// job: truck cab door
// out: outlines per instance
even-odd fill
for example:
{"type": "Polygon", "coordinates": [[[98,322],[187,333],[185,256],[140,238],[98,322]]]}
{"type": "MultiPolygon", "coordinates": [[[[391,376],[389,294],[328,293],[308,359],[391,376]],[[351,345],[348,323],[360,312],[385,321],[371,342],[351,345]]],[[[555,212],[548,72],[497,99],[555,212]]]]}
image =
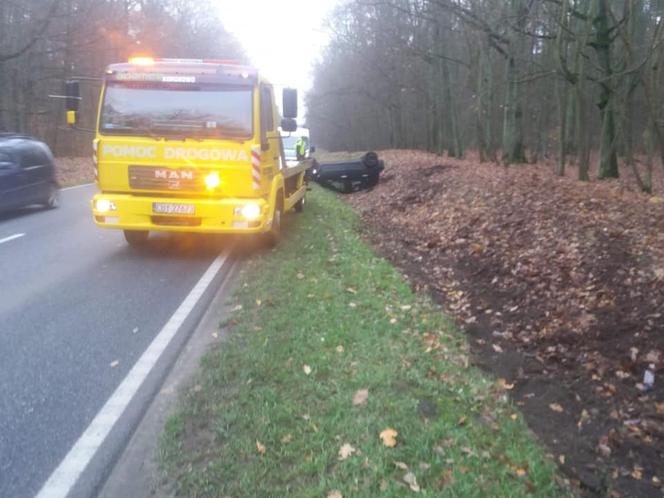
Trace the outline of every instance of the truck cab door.
{"type": "Polygon", "coordinates": [[[261,137],[262,163],[264,167],[269,169],[264,173],[273,176],[279,170],[285,166],[285,160],[283,156],[283,149],[281,146],[281,137],[276,124],[276,120],[273,93],[272,87],[263,83],[260,88],[261,122],[261,137]]]}

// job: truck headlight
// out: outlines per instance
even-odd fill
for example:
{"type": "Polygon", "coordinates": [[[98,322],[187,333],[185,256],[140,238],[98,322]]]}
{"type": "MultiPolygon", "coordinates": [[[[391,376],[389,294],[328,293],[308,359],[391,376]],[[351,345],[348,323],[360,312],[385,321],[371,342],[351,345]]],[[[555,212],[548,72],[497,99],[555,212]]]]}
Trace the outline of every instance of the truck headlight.
{"type": "Polygon", "coordinates": [[[116,205],[112,201],[105,199],[99,199],[95,201],[95,209],[97,212],[104,213],[114,211],[116,211],[116,205]]]}
{"type": "Polygon", "coordinates": [[[221,184],[221,180],[218,173],[217,172],[213,172],[208,174],[205,178],[205,183],[208,190],[213,190],[216,188],[221,184]]]}
{"type": "Polygon", "coordinates": [[[238,210],[236,210],[236,214],[239,214],[246,219],[250,221],[255,220],[260,217],[261,211],[261,207],[257,204],[250,203],[243,206],[238,210]]]}

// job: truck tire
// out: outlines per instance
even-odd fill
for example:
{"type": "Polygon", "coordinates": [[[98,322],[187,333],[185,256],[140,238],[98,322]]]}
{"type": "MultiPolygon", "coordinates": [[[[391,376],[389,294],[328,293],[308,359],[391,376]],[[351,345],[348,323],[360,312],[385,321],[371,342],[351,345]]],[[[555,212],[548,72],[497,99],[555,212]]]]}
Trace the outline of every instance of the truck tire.
{"type": "Polygon", "coordinates": [[[124,236],[128,244],[133,247],[137,247],[144,246],[148,239],[149,235],[149,231],[145,230],[123,230],[124,236]]]}
{"type": "Polygon", "coordinates": [[[269,231],[264,234],[264,241],[266,246],[270,248],[275,247],[278,243],[280,239],[281,235],[281,225],[283,213],[283,197],[284,196],[280,195],[275,208],[271,226],[269,231]]]}

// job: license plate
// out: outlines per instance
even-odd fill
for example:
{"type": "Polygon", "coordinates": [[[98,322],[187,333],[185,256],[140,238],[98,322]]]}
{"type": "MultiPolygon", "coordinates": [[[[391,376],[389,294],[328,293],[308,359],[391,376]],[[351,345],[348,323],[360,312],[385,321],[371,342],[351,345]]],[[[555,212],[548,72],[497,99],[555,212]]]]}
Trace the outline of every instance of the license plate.
{"type": "Polygon", "coordinates": [[[180,214],[191,215],[195,214],[195,206],[192,204],[170,203],[162,203],[155,202],[153,205],[153,212],[160,214],[180,214]]]}

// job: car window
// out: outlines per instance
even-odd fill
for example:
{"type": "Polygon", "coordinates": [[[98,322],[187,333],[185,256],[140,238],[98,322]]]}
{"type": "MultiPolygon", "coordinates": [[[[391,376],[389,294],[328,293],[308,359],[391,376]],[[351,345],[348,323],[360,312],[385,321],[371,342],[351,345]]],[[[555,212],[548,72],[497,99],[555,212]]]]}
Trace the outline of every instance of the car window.
{"type": "Polygon", "coordinates": [[[32,167],[36,166],[45,165],[48,163],[47,159],[42,151],[38,147],[34,146],[30,146],[22,148],[22,157],[21,166],[24,168],[32,167]]]}

